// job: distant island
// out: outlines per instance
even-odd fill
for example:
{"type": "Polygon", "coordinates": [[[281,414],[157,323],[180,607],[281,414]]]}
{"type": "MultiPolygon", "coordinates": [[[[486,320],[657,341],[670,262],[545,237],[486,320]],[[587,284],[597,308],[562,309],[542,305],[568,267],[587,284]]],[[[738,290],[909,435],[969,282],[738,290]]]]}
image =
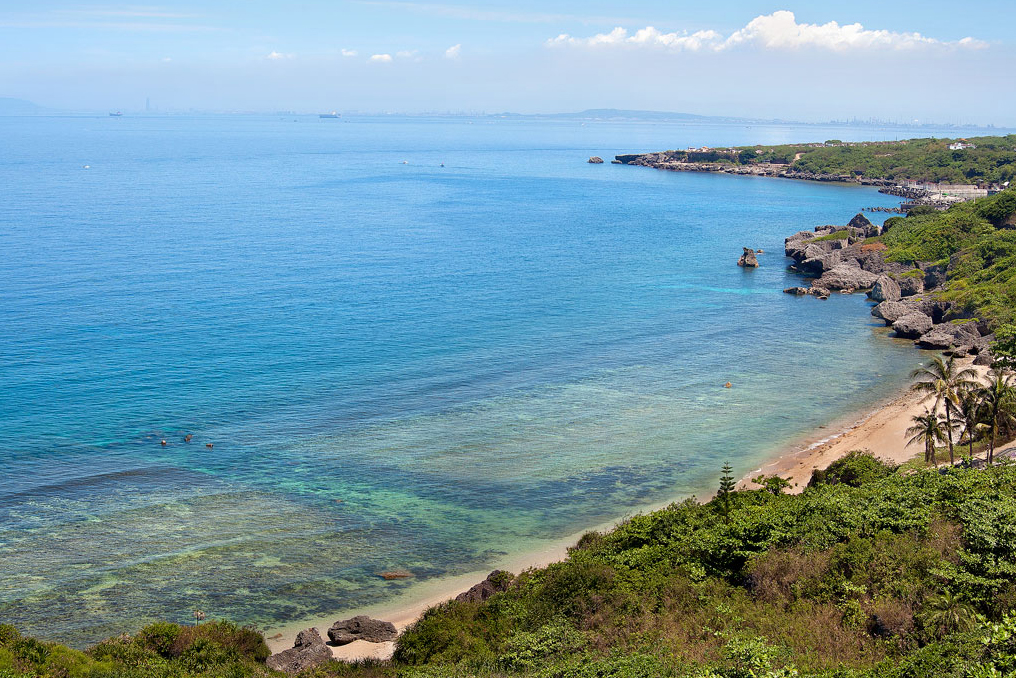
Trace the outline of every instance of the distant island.
{"type": "Polygon", "coordinates": [[[0,116],[14,116],[35,115],[45,111],[42,107],[30,101],[22,99],[0,97],[0,116]]]}

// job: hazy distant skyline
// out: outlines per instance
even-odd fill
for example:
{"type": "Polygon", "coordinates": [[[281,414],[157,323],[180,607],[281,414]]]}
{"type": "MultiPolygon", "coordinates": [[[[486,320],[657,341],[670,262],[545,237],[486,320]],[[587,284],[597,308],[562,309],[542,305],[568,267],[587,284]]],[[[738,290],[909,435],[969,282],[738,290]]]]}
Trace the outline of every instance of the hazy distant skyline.
{"type": "Polygon", "coordinates": [[[296,5],[258,0],[205,3],[175,0],[153,5],[43,2],[0,11],[0,96],[23,98],[51,108],[141,110],[147,97],[158,110],[302,110],[552,112],[618,108],[816,121],[857,117],[1016,126],[1016,48],[1010,30],[1016,11],[1009,2],[991,1],[961,8],[942,2],[855,2],[851,4],[737,1],[718,3],[609,2],[605,1],[425,2],[389,0],[309,0],[296,5]]]}

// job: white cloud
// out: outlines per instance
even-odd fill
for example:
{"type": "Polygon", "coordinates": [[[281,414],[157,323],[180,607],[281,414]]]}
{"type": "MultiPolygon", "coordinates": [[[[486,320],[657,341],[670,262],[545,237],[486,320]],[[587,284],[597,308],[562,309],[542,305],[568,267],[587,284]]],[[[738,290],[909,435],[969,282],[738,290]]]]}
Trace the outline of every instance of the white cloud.
{"type": "Polygon", "coordinates": [[[396,52],[396,57],[401,58],[411,58],[417,54],[417,50],[404,50],[396,52]]]}
{"type": "Polygon", "coordinates": [[[389,63],[393,61],[392,55],[388,54],[373,54],[369,59],[369,61],[379,63],[389,63]]]}
{"type": "Polygon", "coordinates": [[[445,57],[449,59],[458,59],[461,55],[461,44],[457,44],[448,48],[445,52],[445,57]]]}
{"type": "Polygon", "coordinates": [[[296,55],[292,54],[282,53],[273,50],[264,58],[271,60],[278,60],[291,59],[296,55]]]}
{"type": "Polygon", "coordinates": [[[701,30],[694,33],[663,33],[651,25],[630,35],[623,27],[614,28],[612,32],[579,39],[564,33],[546,42],[552,46],[619,46],[642,47],[653,46],[677,50],[698,51],[703,50],[720,51],[744,45],[769,50],[792,50],[804,48],[816,48],[837,51],[860,49],[910,49],[929,46],[975,48],[987,47],[987,43],[968,37],[954,42],[942,41],[913,32],[909,33],[866,29],[859,23],[841,25],[834,21],[823,24],[798,23],[793,12],[783,10],[759,16],[725,38],[715,30],[701,30]]]}
{"type": "Polygon", "coordinates": [[[172,58],[167,56],[162,58],[162,62],[167,63],[168,63],[172,62],[172,58]]]}
{"type": "Polygon", "coordinates": [[[343,48],[341,51],[342,56],[347,57],[356,57],[358,54],[357,50],[352,50],[343,48]]]}

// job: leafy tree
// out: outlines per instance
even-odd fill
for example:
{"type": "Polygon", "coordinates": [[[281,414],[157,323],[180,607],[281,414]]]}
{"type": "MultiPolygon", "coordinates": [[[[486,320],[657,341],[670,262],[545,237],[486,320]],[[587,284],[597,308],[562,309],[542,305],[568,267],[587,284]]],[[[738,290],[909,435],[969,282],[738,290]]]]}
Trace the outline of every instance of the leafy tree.
{"type": "Polygon", "coordinates": [[[914,425],[906,430],[906,435],[911,436],[907,443],[908,446],[912,444],[923,443],[925,447],[925,462],[938,466],[935,450],[936,443],[944,443],[947,437],[944,428],[944,422],[935,411],[926,410],[924,414],[912,417],[914,425]]]}
{"type": "Polygon", "coordinates": [[[784,490],[790,487],[789,481],[777,475],[766,476],[760,475],[752,479],[755,484],[759,485],[766,491],[774,495],[778,495],[782,494],[784,490]]]}
{"type": "Polygon", "coordinates": [[[1002,325],[995,330],[995,340],[991,347],[991,351],[994,362],[993,365],[996,369],[1001,370],[1016,371],[1016,324],[1007,323],[1002,325]]]}
{"type": "Polygon", "coordinates": [[[977,372],[971,368],[958,369],[954,357],[949,357],[947,361],[936,355],[930,365],[914,370],[911,376],[920,380],[914,384],[913,389],[935,397],[933,412],[937,412],[940,405],[943,405],[946,419],[945,433],[949,451],[951,464],[955,464],[952,435],[954,428],[951,416],[953,411],[957,408],[961,393],[976,386],[977,372]]]}

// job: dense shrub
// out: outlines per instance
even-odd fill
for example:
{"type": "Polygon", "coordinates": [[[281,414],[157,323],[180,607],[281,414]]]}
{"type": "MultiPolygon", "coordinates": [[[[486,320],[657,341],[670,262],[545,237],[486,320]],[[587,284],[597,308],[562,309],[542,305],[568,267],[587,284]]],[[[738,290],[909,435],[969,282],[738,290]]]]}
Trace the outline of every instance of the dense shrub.
{"type": "Polygon", "coordinates": [[[814,470],[808,486],[823,484],[835,485],[841,483],[852,487],[856,487],[888,477],[895,471],[895,466],[884,462],[876,458],[869,452],[855,450],[835,461],[824,470],[814,470]]]}

